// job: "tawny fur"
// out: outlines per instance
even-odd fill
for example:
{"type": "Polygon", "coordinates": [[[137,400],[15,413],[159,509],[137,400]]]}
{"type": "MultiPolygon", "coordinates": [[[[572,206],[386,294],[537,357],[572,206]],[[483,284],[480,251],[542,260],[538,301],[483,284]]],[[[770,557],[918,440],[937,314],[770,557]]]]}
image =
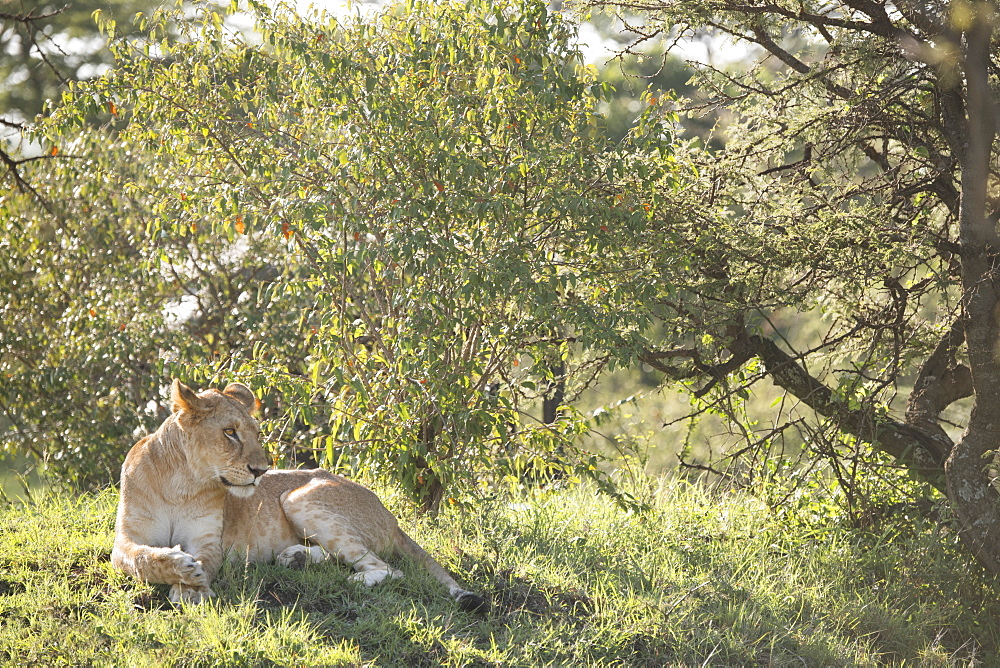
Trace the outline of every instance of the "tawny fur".
{"type": "Polygon", "coordinates": [[[156,432],[135,444],[123,463],[112,563],[126,573],[146,582],[170,584],[170,601],[200,602],[214,595],[211,584],[224,558],[245,562],[272,561],[295,568],[334,557],[354,568],[353,578],[369,586],[403,575],[379,557],[400,552],[423,565],[465,609],[480,609],[486,604],[481,597],[463,589],[436,561],[400,529],[396,519],[369,489],[324,470],[268,470],[269,460],[259,442],[259,425],[252,415],[257,401],[247,387],[234,382],[221,391],[196,392],[175,380],[172,390],[173,413],[156,432]]]}

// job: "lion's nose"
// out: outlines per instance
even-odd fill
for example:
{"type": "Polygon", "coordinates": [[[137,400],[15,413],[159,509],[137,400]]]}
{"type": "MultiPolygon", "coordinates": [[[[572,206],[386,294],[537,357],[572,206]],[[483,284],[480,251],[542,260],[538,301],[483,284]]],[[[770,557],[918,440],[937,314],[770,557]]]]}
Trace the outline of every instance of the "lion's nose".
{"type": "Polygon", "coordinates": [[[248,464],[247,469],[253,474],[255,478],[258,478],[264,474],[268,469],[267,467],[263,468],[258,468],[248,464]]]}

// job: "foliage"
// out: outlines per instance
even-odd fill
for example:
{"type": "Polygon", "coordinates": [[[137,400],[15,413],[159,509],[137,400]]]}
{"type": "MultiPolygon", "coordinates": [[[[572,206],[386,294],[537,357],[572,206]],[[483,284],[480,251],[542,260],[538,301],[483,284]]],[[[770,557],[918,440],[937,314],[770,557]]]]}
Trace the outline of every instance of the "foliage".
{"type": "Polygon", "coordinates": [[[318,24],[253,3],[263,44],[255,44],[212,10],[190,19],[164,11],[137,18],[144,40],[118,39],[118,23],[102,18],[118,62],[100,81],[71,85],[63,104],[37,134],[53,158],[34,174],[47,183],[44,192],[6,200],[11,228],[27,233],[11,244],[9,282],[24,298],[9,305],[8,318],[22,320],[5,373],[17,380],[0,398],[19,429],[8,434],[8,447],[28,443],[64,471],[96,475],[119,459],[131,430],[163,416],[155,411],[139,414],[170,372],[201,384],[239,377],[270,398],[271,432],[280,458],[362,468],[395,478],[433,510],[456,483],[494,486],[526,469],[566,468],[570,477],[603,480],[594,458],[571,447],[585,424],[568,409],[556,424],[539,425],[526,414],[564,372],[583,387],[601,368],[631,360],[651,316],[641,295],[652,293],[644,259],[637,261],[620,239],[644,235],[662,185],[671,181],[670,117],[651,103],[626,142],[614,143],[601,134],[594,110],[611,92],[579,64],[569,24],[541,4],[470,3],[464,5],[416,4],[394,8],[372,22],[318,24]],[[91,292],[51,294],[85,265],[91,292]],[[105,396],[119,417],[106,413],[87,422],[69,418],[70,411],[107,411],[105,396]],[[87,234],[97,234],[108,254],[88,256],[87,234]],[[36,245],[48,225],[61,229],[50,245],[36,245]],[[104,113],[109,123],[95,130],[87,119],[104,113]],[[53,366],[72,370],[56,379],[46,374],[53,366]]]}
{"type": "MultiPolygon", "coordinates": [[[[998,147],[996,139],[997,3],[947,2],[935,8],[875,2],[834,5],[776,2],[758,6],[724,0],[708,3],[671,0],[655,4],[583,2],[580,9],[639,14],[634,33],[642,40],[716,34],[754,48],[761,56],[741,72],[702,67],[696,84],[728,115],[723,148],[677,151],[677,163],[696,165],[698,176],[678,192],[692,211],[682,226],[654,217],[653,226],[669,232],[691,260],[682,271],[659,273],[674,290],[659,297],[655,311],[664,321],[641,358],[675,381],[733,426],[734,442],[726,454],[736,481],[768,469],[792,476],[825,461],[861,509],[873,478],[884,479],[868,500],[899,484],[899,469],[948,495],[967,530],[963,534],[982,564],[999,572],[995,540],[1000,534],[1000,499],[982,462],[995,450],[996,389],[1000,376],[996,355],[995,291],[983,288],[996,280],[990,249],[996,244],[998,147]],[[766,378],[783,391],[768,413],[748,414],[745,402],[766,378]],[[825,329],[817,336],[803,335],[801,322],[823,319],[825,329]],[[941,415],[950,406],[959,428],[951,428],[941,415]]],[[[651,257],[665,248],[662,238],[648,233],[632,254],[651,257]]]]}
{"type": "MultiPolygon", "coordinates": [[[[0,8],[0,63],[0,182],[9,183],[20,192],[34,192],[34,185],[23,177],[25,164],[50,157],[38,155],[38,148],[25,135],[29,123],[59,100],[62,91],[69,82],[90,79],[101,75],[111,64],[110,53],[93,20],[93,12],[100,10],[119,20],[153,8],[158,4],[153,0],[116,0],[110,1],[77,0],[62,3],[8,0],[0,8]]],[[[122,32],[123,39],[139,37],[136,30],[122,32]]],[[[194,4],[200,0],[178,0],[178,6],[194,4]]]]}
{"type": "Polygon", "coordinates": [[[22,194],[6,198],[0,271],[8,297],[2,306],[5,335],[2,368],[6,382],[0,392],[0,406],[13,427],[3,435],[6,450],[14,455],[30,454],[62,476],[92,486],[113,480],[128,448],[143,431],[150,431],[169,413],[161,391],[168,375],[186,372],[173,366],[180,359],[213,359],[213,353],[233,341],[257,344],[256,332],[269,331],[294,355],[296,310],[278,301],[275,310],[264,309],[255,298],[259,284],[276,275],[269,250],[277,244],[258,243],[236,258],[226,239],[179,237],[150,244],[142,196],[129,190],[129,184],[149,178],[148,163],[124,161],[118,146],[99,138],[81,138],[55,147],[60,157],[36,187],[36,195],[22,194]],[[149,257],[162,254],[185,258],[184,266],[153,266],[149,257]],[[182,321],[182,312],[194,300],[198,315],[182,321]],[[246,303],[247,312],[234,310],[239,299],[246,303]]]}
{"type": "Polygon", "coordinates": [[[407,520],[404,524],[467,585],[492,597],[492,610],[482,617],[463,613],[421,569],[401,562],[406,577],[369,589],[347,581],[348,569],[331,563],[296,572],[275,566],[227,567],[217,583],[218,602],[181,612],[170,609],[163,589],[130,581],[111,569],[106,557],[111,544],[114,491],[73,498],[51,496],[0,510],[0,657],[27,663],[108,663],[127,655],[131,664],[296,665],[701,665],[870,665],[883,662],[945,665],[994,664],[1000,652],[997,606],[988,577],[955,569],[956,535],[901,508],[874,529],[837,528],[770,514],[753,498],[737,493],[710,494],[700,487],[673,481],[658,489],[649,514],[627,513],[586,488],[489,504],[459,513],[444,511],[435,522],[407,520]]]}
{"type": "MultiPolygon", "coordinates": [[[[0,304],[0,368],[6,389],[0,393],[0,443],[7,458],[38,463],[52,461],[58,470],[89,484],[102,483],[114,477],[128,443],[134,440],[136,430],[150,428],[157,414],[143,409],[157,394],[159,382],[151,374],[161,345],[169,346],[172,333],[158,307],[167,301],[163,282],[150,281],[142,265],[142,224],[132,226],[120,212],[131,200],[120,196],[123,186],[142,166],[87,138],[75,138],[40,153],[23,122],[46,110],[69,82],[96,77],[111,65],[111,57],[91,15],[99,9],[120,20],[157,4],[148,1],[120,0],[113,2],[32,3],[20,1],[6,2],[0,12],[0,39],[6,47],[0,57],[0,124],[7,129],[0,150],[3,183],[12,186],[0,200],[0,281],[5,299],[0,304]],[[95,181],[93,170],[113,158],[121,167],[102,182],[95,181]]],[[[108,109],[99,109],[80,121],[99,125],[111,118],[108,109]]],[[[121,39],[139,39],[138,30],[120,30],[121,39]]]]}

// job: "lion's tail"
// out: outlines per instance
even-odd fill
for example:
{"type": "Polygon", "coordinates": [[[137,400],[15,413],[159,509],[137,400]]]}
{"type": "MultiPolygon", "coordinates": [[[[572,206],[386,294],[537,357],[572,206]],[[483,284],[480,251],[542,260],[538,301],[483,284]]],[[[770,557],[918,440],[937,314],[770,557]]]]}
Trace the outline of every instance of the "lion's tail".
{"type": "Polygon", "coordinates": [[[462,588],[442,566],[426,551],[403,531],[400,527],[398,533],[398,551],[412,560],[417,562],[427,569],[431,575],[448,589],[449,593],[459,604],[463,609],[471,611],[483,611],[489,607],[488,601],[483,597],[462,588]]]}

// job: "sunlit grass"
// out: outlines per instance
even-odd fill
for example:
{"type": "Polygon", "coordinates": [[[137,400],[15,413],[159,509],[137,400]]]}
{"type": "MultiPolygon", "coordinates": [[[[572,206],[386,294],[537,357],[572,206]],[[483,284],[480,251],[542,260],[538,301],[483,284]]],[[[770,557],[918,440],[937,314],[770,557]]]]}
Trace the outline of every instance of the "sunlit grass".
{"type": "Polygon", "coordinates": [[[949,530],[930,524],[872,532],[788,525],[750,497],[736,494],[714,495],[682,482],[668,482],[650,496],[652,511],[627,513],[587,489],[566,490],[450,511],[435,520],[418,518],[388,495],[405,527],[468,586],[489,596],[494,604],[488,615],[465,614],[420,568],[400,562],[407,576],[370,590],[347,580],[348,570],[333,563],[293,572],[273,565],[224,567],[214,586],[220,597],[209,605],[175,610],[166,603],[164,588],[139,584],[116,573],[109,564],[115,492],[74,498],[45,494],[30,503],[0,508],[0,664],[235,665],[743,665],[857,665],[904,662],[938,665],[994,664],[998,658],[998,612],[989,580],[958,553],[949,530]]]}

